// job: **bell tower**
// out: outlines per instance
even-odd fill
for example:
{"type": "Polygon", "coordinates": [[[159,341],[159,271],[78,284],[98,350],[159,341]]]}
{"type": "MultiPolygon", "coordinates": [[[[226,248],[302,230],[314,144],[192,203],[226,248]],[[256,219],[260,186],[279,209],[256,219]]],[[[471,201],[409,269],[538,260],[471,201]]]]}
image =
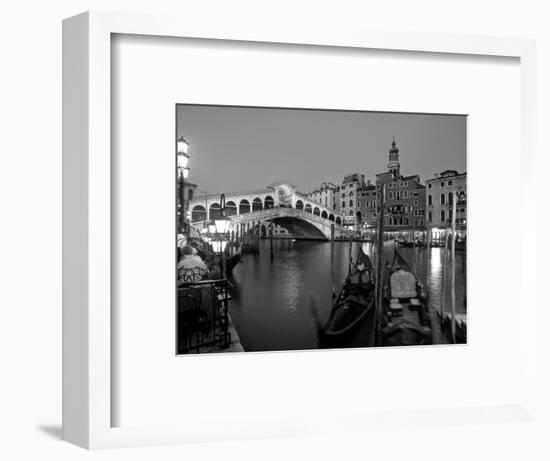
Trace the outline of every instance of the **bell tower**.
{"type": "Polygon", "coordinates": [[[399,153],[399,149],[396,146],[395,137],[393,137],[392,146],[389,151],[389,157],[388,170],[392,173],[394,177],[398,177],[400,174],[399,153]]]}

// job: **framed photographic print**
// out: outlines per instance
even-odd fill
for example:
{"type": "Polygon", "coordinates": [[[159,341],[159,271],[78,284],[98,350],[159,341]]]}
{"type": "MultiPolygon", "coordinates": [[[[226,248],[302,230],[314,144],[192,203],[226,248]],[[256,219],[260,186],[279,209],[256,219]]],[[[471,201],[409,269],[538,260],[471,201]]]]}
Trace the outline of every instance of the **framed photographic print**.
{"type": "Polygon", "coordinates": [[[530,288],[535,255],[525,249],[535,230],[522,222],[495,230],[494,223],[513,209],[529,215],[535,208],[529,179],[533,174],[534,45],[529,40],[370,31],[261,29],[235,24],[218,31],[204,23],[183,23],[171,18],[93,12],[64,21],[63,238],[64,321],[63,438],[88,449],[299,434],[352,427],[367,430],[387,414],[386,426],[412,427],[433,422],[433,415],[461,424],[524,419],[533,409],[536,296],[530,288]],[[494,178],[518,177],[519,189],[500,201],[492,191],[494,178]],[[502,289],[509,267],[531,268],[514,273],[513,282],[502,289]],[[516,251],[501,251],[514,240],[516,251]],[[337,400],[326,396],[338,389],[337,400]]]}
{"type": "Polygon", "coordinates": [[[467,343],[466,299],[467,185],[466,163],[467,117],[463,115],[420,114],[230,106],[178,105],[176,109],[178,172],[178,316],[177,353],[268,351],[467,343]],[[400,157],[416,169],[412,175],[401,169],[400,157]],[[408,152],[402,153],[392,133],[401,133],[399,146],[409,145],[408,152]],[[255,160],[262,151],[262,162],[255,160]]]}

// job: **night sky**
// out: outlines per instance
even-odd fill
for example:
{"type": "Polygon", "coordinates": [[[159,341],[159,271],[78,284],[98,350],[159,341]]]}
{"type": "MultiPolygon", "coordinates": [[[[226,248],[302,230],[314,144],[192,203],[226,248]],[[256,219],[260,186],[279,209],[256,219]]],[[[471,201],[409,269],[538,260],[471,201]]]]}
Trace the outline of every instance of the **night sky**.
{"type": "Polygon", "coordinates": [[[177,109],[177,137],[183,135],[189,143],[190,167],[189,181],[198,185],[198,189],[212,193],[242,191],[262,188],[276,181],[287,180],[306,194],[325,180],[339,185],[346,174],[358,172],[374,182],[376,173],[387,171],[388,153],[394,135],[400,152],[401,174],[419,174],[422,182],[445,169],[466,170],[466,132],[467,118],[462,115],[440,115],[258,108],[179,105],[177,109]]]}

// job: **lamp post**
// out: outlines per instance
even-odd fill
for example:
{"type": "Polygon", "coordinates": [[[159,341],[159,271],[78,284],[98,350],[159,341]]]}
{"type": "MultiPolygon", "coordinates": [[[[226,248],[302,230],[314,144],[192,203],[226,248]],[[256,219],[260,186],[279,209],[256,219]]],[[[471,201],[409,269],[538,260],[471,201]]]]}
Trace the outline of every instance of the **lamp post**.
{"type": "Polygon", "coordinates": [[[188,149],[189,151],[189,143],[181,136],[177,140],[176,144],[177,146],[177,159],[178,179],[179,193],[178,216],[179,217],[178,224],[178,229],[181,234],[185,231],[186,210],[185,207],[185,186],[190,170],[187,165],[189,160],[188,149]]]}
{"type": "Polygon", "coordinates": [[[222,266],[222,277],[226,279],[225,258],[225,250],[227,243],[227,234],[230,224],[230,219],[226,217],[225,206],[225,195],[221,193],[220,202],[220,214],[217,218],[213,220],[213,224],[208,225],[211,233],[215,233],[215,237],[212,241],[213,251],[220,254],[222,266]]]}

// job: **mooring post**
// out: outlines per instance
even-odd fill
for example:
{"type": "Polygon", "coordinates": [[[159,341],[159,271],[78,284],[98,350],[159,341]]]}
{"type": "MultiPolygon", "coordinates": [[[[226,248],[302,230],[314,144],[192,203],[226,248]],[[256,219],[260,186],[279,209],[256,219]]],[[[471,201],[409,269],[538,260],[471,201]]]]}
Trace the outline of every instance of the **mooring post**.
{"type": "Polygon", "coordinates": [[[448,260],[447,256],[448,244],[448,239],[447,232],[445,229],[445,238],[444,236],[445,242],[442,251],[443,251],[442,262],[441,292],[440,307],[440,314],[441,318],[440,318],[442,325],[444,321],[444,307],[446,295],[446,288],[447,268],[447,264],[448,260]]]}
{"type": "Polygon", "coordinates": [[[270,225],[270,257],[272,260],[274,256],[273,249],[273,223],[271,220],[270,225]]]}
{"type": "Polygon", "coordinates": [[[335,285],[335,226],[333,222],[331,225],[331,251],[330,255],[331,267],[331,288],[332,296],[334,297],[336,296],[335,285]]]}
{"type": "Polygon", "coordinates": [[[377,243],[377,262],[376,285],[377,289],[376,293],[375,312],[375,327],[376,345],[382,345],[381,331],[383,295],[383,261],[384,257],[383,252],[384,239],[383,235],[384,229],[384,206],[385,208],[384,199],[385,201],[384,192],[384,186],[382,183],[380,190],[380,204],[378,228],[377,243]]]}
{"type": "Polygon", "coordinates": [[[456,227],[456,209],[457,193],[453,192],[452,214],[451,233],[451,252],[450,256],[451,262],[450,266],[451,274],[451,335],[453,344],[456,343],[456,316],[455,283],[455,249],[456,227]]]}

